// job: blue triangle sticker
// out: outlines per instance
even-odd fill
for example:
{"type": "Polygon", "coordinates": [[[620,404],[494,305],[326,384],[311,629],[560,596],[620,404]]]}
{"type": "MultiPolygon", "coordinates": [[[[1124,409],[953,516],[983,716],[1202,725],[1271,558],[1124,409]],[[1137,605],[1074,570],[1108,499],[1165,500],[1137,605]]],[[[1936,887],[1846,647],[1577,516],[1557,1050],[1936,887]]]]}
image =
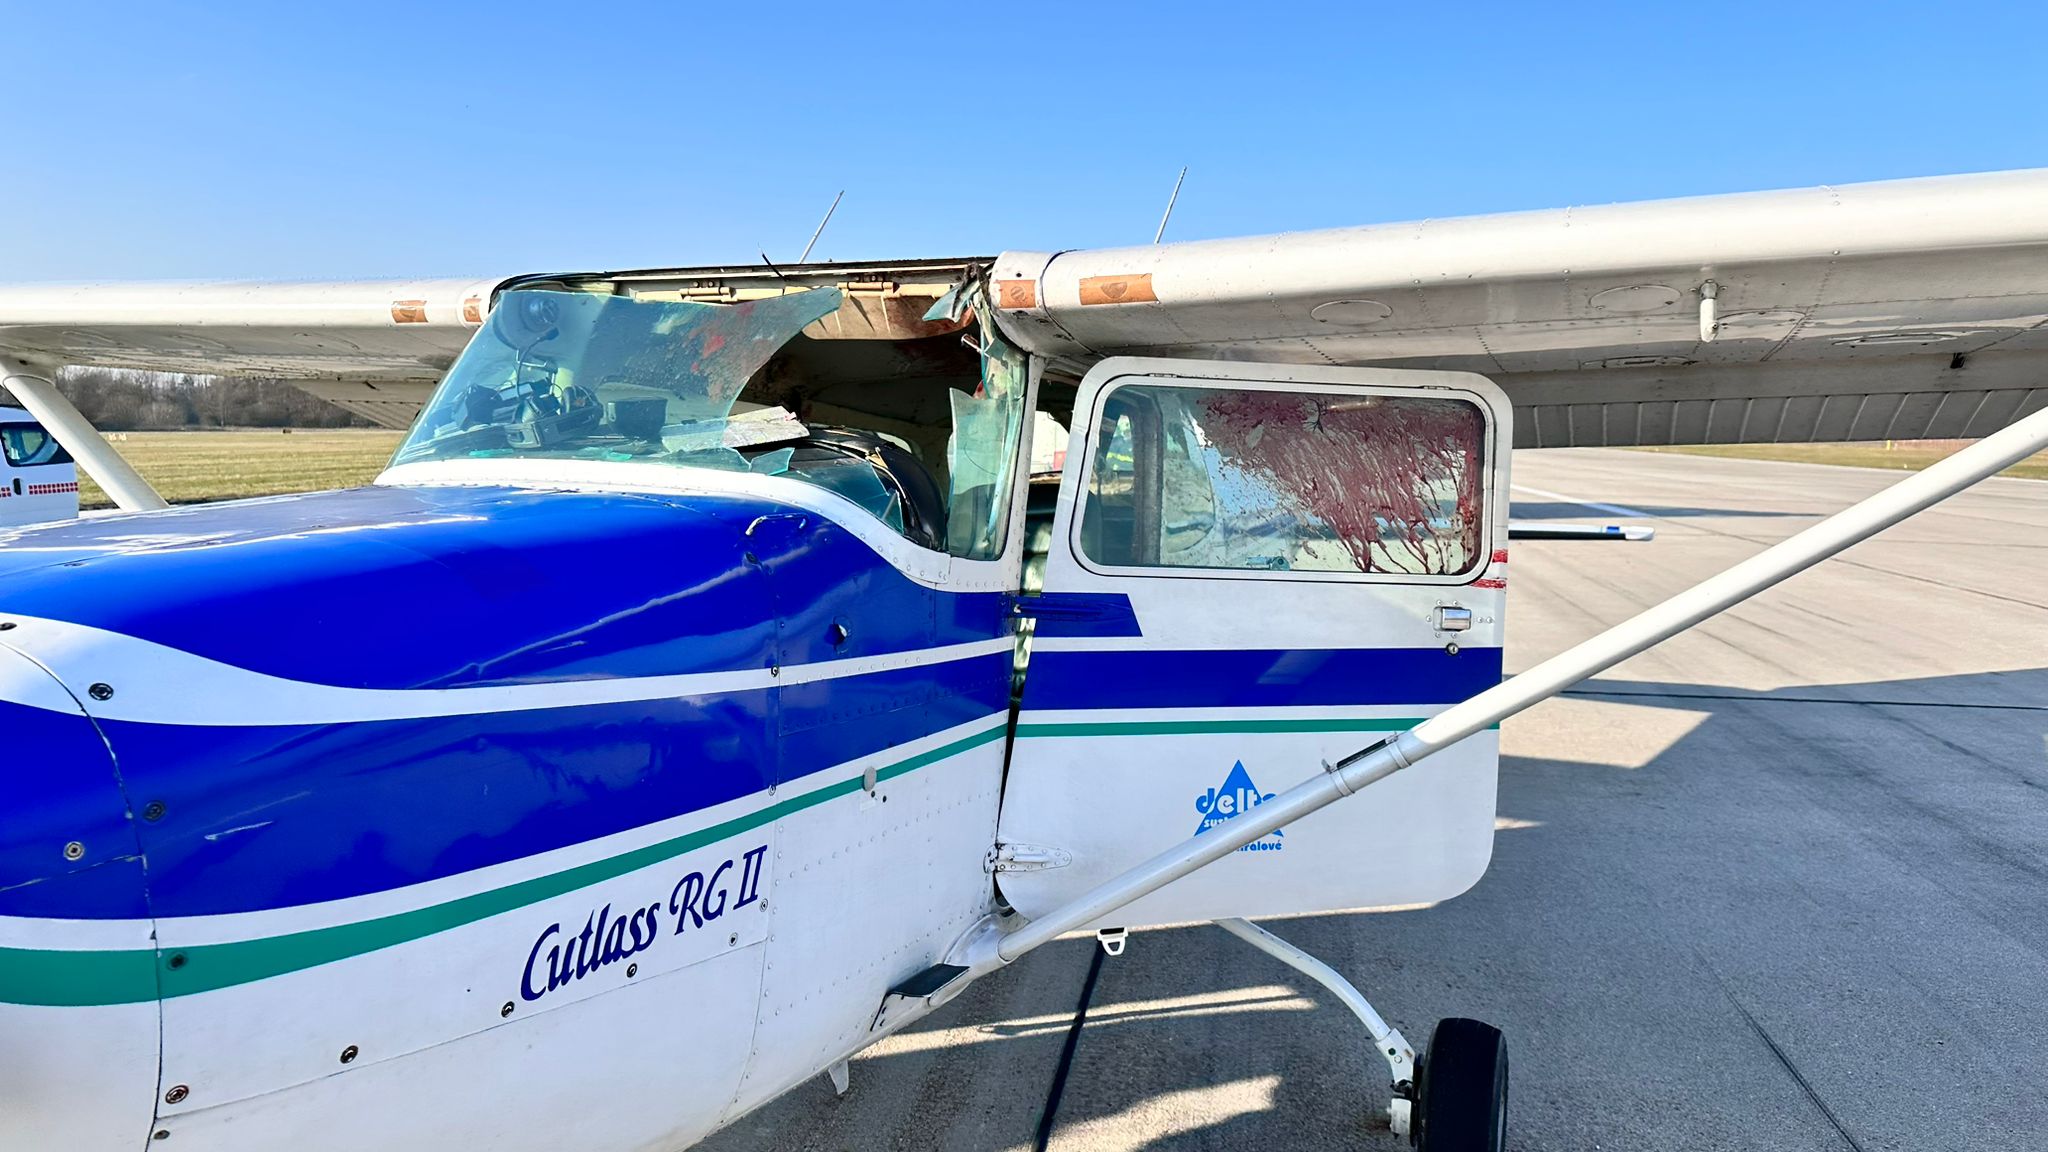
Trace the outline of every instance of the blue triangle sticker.
{"type": "MultiPolygon", "coordinates": [[[[1201,817],[1195,834],[1202,834],[1243,812],[1273,798],[1273,794],[1261,793],[1241,761],[1236,762],[1222,783],[1195,798],[1195,807],[1201,817]]],[[[1279,840],[1284,837],[1284,831],[1278,829],[1268,836],[1243,847],[1239,851],[1276,850],[1281,847],[1279,840]]]]}

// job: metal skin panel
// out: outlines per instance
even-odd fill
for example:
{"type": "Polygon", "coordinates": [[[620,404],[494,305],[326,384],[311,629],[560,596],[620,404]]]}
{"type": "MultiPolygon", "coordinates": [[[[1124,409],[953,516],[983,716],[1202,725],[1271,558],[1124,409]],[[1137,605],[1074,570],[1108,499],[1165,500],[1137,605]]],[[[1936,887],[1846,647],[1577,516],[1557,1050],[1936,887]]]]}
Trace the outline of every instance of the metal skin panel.
{"type": "Polygon", "coordinates": [[[1003,253],[994,264],[998,282],[1023,286],[1002,296],[998,322],[1026,349],[1083,367],[1102,355],[1148,354],[1280,363],[1365,365],[1483,372],[1520,408],[1517,447],[1931,437],[1949,434],[1925,412],[2000,391],[1981,419],[1960,418],[1979,436],[2048,402],[2042,324],[2048,305],[2041,268],[2048,249],[2048,169],[1435,220],[1246,238],[1084,251],[1003,253]],[[1865,419],[1744,421],[1743,405],[1808,397],[1836,408],[1881,407],[1865,419]],[[1107,300],[1087,287],[1107,279],[1144,283],[1145,291],[1107,300]],[[1701,300],[1711,282],[1720,326],[1711,341],[1701,336],[1701,300]]]}
{"type": "MultiPolygon", "coordinates": [[[[0,552],[0,634],[55,672],[0,691],[25,755],[89,764],[52,725],[119,757],[152,871],[145,905],[136,844],[110,777],[99,782],[103,819],[127,837],[125,886],[117,862],[1,893],[0,916],[38,916],[0,945],[0,1013],[45,1013],[62,1046],[101,1020],[145,1018],[152,1080],[122,1096],[131,1108],[151,1106],[160,996],[167,1082],[188,1090],[157,1108],[159,1124],[219,1147],[327,1146],[356,1131],[401,1145],[506,1130],[501,1147],[562,1147],[554,1087],[511,1104],[493,1077],[472,1092],[439,1083],[435,1108],[398,1120],[391,1069],[431,1070],[461,1049],[499,1070],[564,1063],[610,1068],[600,1100],[662,1098],[661,1106],[580,1124],[573,1139],[625,1145],[695,1138],[747,1100],[859,1045],[889,982],[936,959],[989,904],[982,863],[995,818],[1012,644],[1000,594],[911,579],[856,530],[760,494],[388,487],[107,519],[11,534],[0,552]],[[927,901],[857,916],[833,860],[861,829],[860,873],[918,878],[927,901]],[[757,995],[800,1003],[820,984],[819,963],[841,980],[830,1009],[785,1007],[773,1052],[750,1058],[757,995]],[[51,917],[78,926],[85,952],[52,952],[51,917]],[[770,907],[792,906],[779,953],[770,947],[770,907]],[[657,1021],[690,1052],[648,1063],[673,1044],[644,1034],[657,1021]],[[617,1004],[667,991],[621,1026],[617,1004]],[[24,978],[71,971],[69,991],[24,978]]],[[[96,793],[66,776],[48,776],[32,799],[39,818],[62,819],[96,793]]],[[[0,865],[43,847],[6,842],[0,865]]]]}
{"type": "Polygon", "coordinates": [[[6,732],[8,803],[0,825],[0,964],[8,973],[0,988],[0,1149],[138,1148],[146,1141],[158,1082],[159,1025],[142,859],[109,750],[70,694],[42,669],[6,644],[9,632],[0,632],[0,732],[6,732]],[[94,1004],[98,984],[139,984],[146,993],[131,1003],[94,1004]],[[123,920],[83,924],[65,917],[75,905],[121,908],[123,920]]]}
{"type": "MultiPolygon", "coordinates": [[[[907,261],[788,269],[729,267],[614,273],[599,278],[637,292],[703,293],[702,299],[751,299],[797,286],[934,287],[986,266],[996,284],[999,323],[1019,345],[1079,372],[1103,355],[1144,354],[1275,363],[1367,365],[1486,373],[1524,410],[1518,447],[1701,441],[1940,436],[1946,426],[1919,413],[1999,392],[1981,419],[1963,419],[1977,436],[2048,402],[2035,389],[2048,372],[2048,293],[2040,271],[2048,237],[2048,169],[1409,222],[1270,236],[1058,253],[1014,251],[990,260],[907,261]],[[1735,404],[1812,398],[1837,406],[1888,403],[1900,412],[1888,420],[1793,422],[1783,430],[1723,412],[1735,404]],[[1719,334],[1702,338],[1700,304],[1713,284],[1719,334]],[[1713,413],[1669,419],[1669,404],[1711,404],[1713,413]]],[[[316,393],[389,427],[404,427],[509,280],[299,284],[131,284],[0,286],[0,349],[33,365],[90,364],[310,380],[316,393]]]]}
{"type": "MultiPolygon", "coordinates": [[[[1038,277],[1037,308],[1073,342],[1097,352],[1189,342],[1213,343],[1315,338],[1344,329],[1310,314],[1322,302],[1367,295],[1391,305],[1392,316],[1363,330],[1447,330],[1511,316],[1518,322],[1581,321],[1620,331],[1638,326],[1637,313],[1607,313],[1592,304],[1598,294],[1624,284],[1665,283],[1679,291],[1670,314],[1692,315],[1686,296],[1708,277],[1738,286],[1752,275],[1761,291],[1767,269],[1810,270],[1784,287],[1810,304],[1980,300],[1977,315],[2024,317],[2040,290],[2035,252],[2048,243],[2048,169],[1387,224],[1306,233],[1062,253],[1032,270],[1027,254],[1015,254],[1019,271],[1038,277]],[[1154,303],[1082,304],[1082,283],[1105,276],[1149,276],[1154,303]],[[1840,296],[1823,286],[1840,278],[1840,296]]],[[[1720,301],[1731,315],[1760,305],[1739,296],[1720,301]]],[[[1056,353],[1043,338],[1024,342],[1033,351],[1056,353]]],[[[1892,308],[1891,316],[1911,318],[1911,309],[1892,308]]],[[[1014,260],[998,258],[999,275],[1014,260]]]]}
{"type": "Polygon", "coordinates": [[[502,278],[475,280],[407,280],[313,283],[235,282],[162,282],[0,286],[0,346],[31,362],[276,378],[363,381],[437,381],[487,314],[502,278]]]}
{"type": "Polygon", "coordinates": [[[178,508],[143,517],[120,516],[0,534],[0,610],[98,628],[270,676],[352,688],[437,689],[622,675],[710,671],[766,663],[766,590],[736,572],[743,549],[733,519],[775,511],[764,502],[719,502],[717,510],[633,495],[548,493],[486,488],[370,488],[178,508]],[[234,621],[262,620],[264,627],[228,626],[234,621]]]}
{"type": "MultiPolygon", "coordinates": [[[[1500,682],[1505,576],[1508,408],[1498,388],[1469,375],[1112,358],[1082,381],[1061,491],[1044,582],[1048,595],[1127,596],[1141,634],[1039,634],[1033,644],[1000,824],[1000,840],[1068,850],[1070,865],[1000,875],[1002,894],[1028,918],[1042,914],[1225,816],[1296,784],[1321,764],[1500,682]],[[1175,569],[1092,569],[1073,543],[1098,399],[1118,385],[1150,378],[1275,390],[1339,387],[1470,399],[1490,418],[1483,492],[1491,558],[1463,577],[1429,578],[1175,569]],[[1436,629],[1438,606],[1468,607],[1473,627],[1453,635],[1436,629]]],[[[1444,754],[1442,770],[1389,781],[1370,800],[1318,813],[1114,914],[1117,927],[1299,913],[1444,900],[1475,883],[1491,855],[1498,739],[1488,734],[1444,754]]]]}
{"type": "Polygon", "coordinates": [[[374,490],[93,523],[38,536],[50,563],[8,578],[0,610],[18,613],[15,635],[33,644],[59,620],[105,630],[93,643],[47,644],[42,653],[70,679],[116,687],[96,709],[136,788],[179,815],[150,830],[159,914],[197,916],[348,898],[531,855],[647,823],[648,813],[692,811],[999,708],[1008,686],[1005,652],[779,687],[769,666],[852,661],[998,637],[1004,627],[996,595],[946,593],[908,581],[848,534],[813,518],[814,530],[782,541],[780,555],[740,533],[771,505],[728,501],[711,515],[661,502],[592,494],[374,490]],[[481,687],[589,686],[603,679],[751,672],[750,685],[697,696],[476,714],[433,695],[481,687]],[[323,684],[408,690],[430,698],[415,715],[319,724],[265,723],[323,684]],[[610,764],[689,764],[709,749],[727,768],[715,774],[658,773],[653,781],[615,779],[610,764]],[[194,655],[232,666],[215,684],[177,663],[194,655]],[[301,867],[306,859],[349,859],[370,834],[381,848],[339,869],[301,867]],[[237,718],[233,726],[175,723],[210,705],[237,718]],[[786,701],[785,740],[775,740],[777,692],[786,701]],[[304,785],[287,799],[269,794],[281,777],[304,785]],[[868,718],[857,730],[828,727],[844,714],[868,718]],[[437,612],[392,612],[392,603],[446,606],[437,612]],[[475,822],[447,822],[447,809],[475,811],[475,822]],[[224,611],[264,625],[220,626],[224,611]],[[437,514],[406,515],[416,496],[437,514]],[[831,644],[832,624],[845,625],[845,643],[831,644]],[[207,529],[247,521],[235,534],[207,529]]]}
{"type": "MultiPolygon", "coordinates": [[[[794,812],[776,825],[774,929],[759,993],[759,1027],[728,1121],[768,1101],[880,1038],[873,1030],[879,992],[944,959],[950,946],[988,910],[991,887],[983,862],[993,838],[1005,756],[1007,667],[1001,703],[974,721],[945,731],[923,742],[950,753],[944,761],[903,773],[879,772],[875,791],[794,812]]],[[[907,1026],[923,1012],[891,1018],[889,1030],[907,1026]]]]}
{"type": "MultiPolygon", "coordinates": [[[[255,1152],[381,1149],[489,1148],[496,1152],[557,1152],[569,1148],[677,1149],[711,1132],[746,1058],[763,947],[755,943],[668,975],[633,981],[575,1007],[511,1020],[395,1060],[359,1058],[346,1067],[328,1053],[329,1074],[284,1092],[168,1116],[161,1123],[176,1142],[214,1152],[255,1152]]],[[[356,989],[336,982],[342,996],[356,989]]]]}
{"type": "MultiPolygon", "coordinates": [[[[590,1031],[588,1004],[646,982],[662,982],[679,1001],[678,1016],[700,1013],[699,996],[738,996],[758,982],[772,902],[773,825],[753,823],[768,804],[750,797],[605,843],[582,845],[549,859],[522,862],[529,889],[551,890],[572,882],[579,869],[568,860],[593,857],[599,876],[636,845],[652,864],[469,922],[463,900],[483,904],[508,887],[471,876],[473,892],[398,915],[449,924],[439,931],[323,964],[163,1000],[165,1077],[192,1086],[192,1096],[159,1112],[159,1123],[172,1127],[184,1113],[272,1094],[385,1061],[404,1063],[417,1054],[456,1039],[554,1014],[585,1018],[568,1027],[577,1051],[592,1054],[613,1041],[590,1031]],[[732,984],[706,986],[701,975],[723,972],[732,984]],[[671,856],[664,846],[680,843],[699,845],[671,856]],[[341,1053],[356,1050],[344,1068],[341,1053]]],[[[181,974],[236,961],[241,952],[306,943],[289,936],[235,946],[207,945],[227,924],[160,921],[161,946],[167,955],[191,957],[181,974]]],[[[699,1127],[717,1119],[715,1102],[690,1100],[665,1110],[664,1120],[699,1127]]],[[[738,1056],[751,1031],[751,1020],[708,1042],[738,1056]]],[[[736,1080],[737,1066],[711,1075],[736,1080]]]]}

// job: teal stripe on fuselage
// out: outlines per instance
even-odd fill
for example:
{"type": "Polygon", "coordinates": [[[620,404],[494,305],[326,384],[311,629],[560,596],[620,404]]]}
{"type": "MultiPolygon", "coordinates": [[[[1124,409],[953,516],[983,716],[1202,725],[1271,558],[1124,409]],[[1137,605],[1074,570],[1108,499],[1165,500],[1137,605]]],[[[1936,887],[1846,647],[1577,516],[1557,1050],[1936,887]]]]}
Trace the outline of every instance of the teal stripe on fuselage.
{"type": "MultiPolygon", "coordinates": [[[[351,923],[256,939],[161,950],[60,950],[0,948],[0,1002],[52,1006],[109,1005],[183,996],[239,985],[348,958],[451,930],[617,877],[718,842],[827,801],[863,790],[863,778],[856,774],[715,825],[572,868],[417,909],[351,923]]],[[[877,780],[893,779],[1003,738],[1005,726],[994,722],[988,728],[877,769],[877,780]]]]}

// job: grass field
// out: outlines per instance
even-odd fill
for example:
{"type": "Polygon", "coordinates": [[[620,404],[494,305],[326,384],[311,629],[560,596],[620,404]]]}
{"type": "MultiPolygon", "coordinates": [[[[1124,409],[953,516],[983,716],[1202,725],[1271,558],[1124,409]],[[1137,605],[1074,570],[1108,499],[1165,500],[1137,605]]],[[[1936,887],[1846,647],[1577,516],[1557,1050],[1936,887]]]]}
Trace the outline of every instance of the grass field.
{"type": "MultiPolygon", "coordinates": [[[[1942,440],[1811,444],[1715,445],[1641,448],[1636,450],[1744,459],[1773,460],[1903,470],[1919,470],[1967,446],[1970,441],[1942,440]]],[[[2048,452],[2020,462],[2001,475],[2048,480],[2048,452]]]]}
{"type": "MultiPolygon", "coordinates": [[[[187,503],[347,487],[368,483],[383,469],[404,433],[379,429],[295,430],[287,434],[276,429],[211,431],[110,433],[116,449],[171,503],[187,503]]],[[[86,508],[111,507],[111,500],[80,469],[81,501],[86,508]]]]}

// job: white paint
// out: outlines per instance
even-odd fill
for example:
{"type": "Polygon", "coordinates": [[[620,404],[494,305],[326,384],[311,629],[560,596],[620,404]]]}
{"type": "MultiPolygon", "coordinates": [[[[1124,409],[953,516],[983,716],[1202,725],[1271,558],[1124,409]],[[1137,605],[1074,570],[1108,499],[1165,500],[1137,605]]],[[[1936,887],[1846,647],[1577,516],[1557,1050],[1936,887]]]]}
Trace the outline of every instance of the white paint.
{"type": "Polygon", "coordinates": [[[1994,295],[2029,294],[2029,315],[2041,307],[2038,274],[1989,262],[1985,256],[2048,243],[2048,169],[2043,169],[1397,223],[1263,236],[1042,254],[1006,253],[997,259],[999,274],[1037,277],[1037,308],[1002,312],[1006,334],[1034,353],[1071,354],[1076,344],[1102,353],[1176,347],[1198,356],[1219,348],[1306,338],[1327,347],[1333,336],[1309,314],[1315,304],[1336,299],[1386,299],[1395,307],[1390,320],[1341,338],[1382,350],[1379,360],[1447,354],[1509,355],[1492,370],[1529,371],[1550,350],[1563,352],[1556,365],[1577,368],[1589,347],[1675,343],[1687,350],[1699,340],[1697,309],[1673,307],[1659,315],[1587,313],[1587,296],[1641,284],[1700,284],[1712,268],[1719,301],[1744,311],[1833,309],[1862,299],[1860,314],[1871,324],[1896,328],[1898,316],[1924,313],[1868,306],[1874,300],[1977,301],[1973,312],[2016,332],[2024,318],[1994,295]],[[1080,283],[1091,277],[1149,275],[1157,304],[1081,305],[1080,283]],[[1911,259],[1920,278],[1895,278],[1874,293],[1861,265],[1911,259]],[[1815,283],[1829,267],[1860,270],[1836,288],[1815,283]],[[1050,323],[1014,323],[1021,314],[1050,323]]]}
{"type": "MultiPolygon", "coordinates": [[[[716,1126],[714,1106],[729,1093],[747,1059],[762,945],[727,952],[665,978],[636,982],[567,1010],[515,1018],[400,1058],[380,1058],[372,1046],[347,1067],[323,1050],[326,1074],[286,1090],[220,1105],[189,1108],[158,1122],[173,1143],[214,1152],[341,1152],[360,1149],[488,1148],[496,1152],[560,1152],[564,1149],[673,1149],[695,1142],[716,1126]]],[[[379,1024],[411,1004],[374,996],[363,1006],[363,1021],[379,1024]]],[[[330,994],[378,993],[337,978],[326,987],[330,994]]],[[[139,1143],[107,1145],[109,1149],[140,1148],[139,1143]]]]}
{"type": "MultiPolygon", "coordinates": [[[[993,828],[1004,746],[995,740],[879,784],[880,804],[857,792],[812,805],[728,840],[534,904],[404,944],[274,978],[164,1002],[165,1077],[194,1086],[192,1096],[159,1120],[178,1134],[203,1134],[209,1149],[341,1148],[375,1135],[396,1147],[418,1140],[492,1139],[491,1147],[512,1150],[676,1146],[696,1139],[878,1038],[866,1030],[887,985],[938,960],[960,931],[988,910],[989,880],[979,867],[993,828]],[[677,876],[759,842],[770,846],[760,902],[672,936],[632,958],[636,976],[618,962],[530,1003],[517,990],[532,943],[551,923],[579,929],[589,911],[665,901],[677,876]],[[395,1109],[421,1088],[435,1092],[433,1107],[410,1117],[395,1109]],[[564,1100],[620,1101],[619,1108],[564,1108],[564,1100]],[[523,1074],[547,1090],[506,1091],[523,1074]],[[346,1068],[337,1057],[348,1044],[359,1052],[346,1068]]],[[[177,948],[215,937],[225,917],[164,922],[164,947],[177,948]]],[[[875,757],[892,762],[1000,721],[994,717],[875,757]]],[[[707,827],[766,801],[764,796],[695,814],[689,823],[707,827]]],[[[860,774],[853,762],[809,779],[817,787],[860,774]]],[[[673,822],[629,834],[642,843],[679,831],[673,822]]],[[[498,878],[482,872],[451,879],[476,892],[498,878]]],[[[448,890],[424,885],[405,890],[416,906],[448,890]]]]}
{"type": "MultiPolygon", "coordinates": [[[[874,803],[859,794],[795,812],[777,823],[775,927],[757,996],[759,1020],[747,1069],[724,1119],[728,1123],[881,1038],[870,1029],[887,988],[943,959],[953,942],[991,909],[992,881],[981,865],[993,839],[1001,792],[1005,745],[996,739],[951,759],[879,784],[874,803]]],[[[915,1022],[921,1011],[893,1015],[890,1030],[915,1022]]]]}
{"type": "MultiPolygon", "coordinates": [[[[1033,638],[1034,651],[1431,648],[1448,642],[1435,626],[1435,607],[1449,602],[1474,609],[1474,628],[1456,639],[1466,649],[1497,647],[1503,635],[1504,589],[1470,583],[1502,570],[1489,560],[1466,576],[1447,578],[1381,576],[1326,579],[1260,571],[1094,570],[1079,554],[1076,522],[1103,396],[1121,381],[1139,377],[1282,391],[1306,388],[1461,397],[1482,406],[1491,430],[1483,489],[1488,524],[1479,549],[1488,558],[1505,540],[1508,411],[1504,396],[1481,378],[1448,373],[1112,359],[1088,373],[1076,398],[1077,428],[1068,453],[1044,583],[1047,592],[1108,592],[1129,595],[1144,635],[1137,638],[1033,638]]],[[[1026,917],[1038,917],[1196,831],[1204,818],[1194,801],[1223,784],[1239,762],[1262,793],[1278,793],[1310,766],[1375,740],[1373,731],[1240,731],[1148,734],[1029,735],[1013,751],[1001,823],[1001,840],[1068,849],[1074,861],[1066,867],[1003,875],[1003,893],[1026,917]]],[[[1449,898],[1477,882],[1491,855],[1498,742],[1489,735],[1456,752],[1441,774],[1383,790],[1374,803],[1310,817],[1273,842],[1283,847],[1244,853],[1144,898],[1099,924],[1125,927],[1433,902],[1449,898]]],[[[1430,715],[1434,706],[1038,711],[1028,691],[1019,724],[1409,718],[1430,715]]]]}
{"type": "MultiPolygon", "coordinates": [[[[592,461],[508,457],[446,460],[396,465],[378,476],[376,484],[395,486],[499,486],[545,490],[658,493],[754,497],[812,512],[853,534],[910,579],[926,586],[958,592],[1006,590],[1008,574],[1021,556],[1021,507],[1013,517],[1003,557],[991,561],[966,560],[916,545],[862,507],[835,492],[795,478],[639,461],[592,461]]],[[[1029,452],[1028,436],[1020,436],[1019,454],[1029,452]]]]}
{"type": "MultiPolygon", "coordinates": [[[[84,1152],[143,1149],[149,1141],[153,1102],[158,1092],[158,1004],[146,1002],[99,1007],[46,1007],[0,1003],[0,1040],[15,1041],[6,1045],[10,1055],[24,1051],[23,1039],[34,1045],[25,1058],[0,1061],[0,1149],[84,1152]]],[[[147,947],[146,926],[125,925],[128,947],[147,947]]]]}
{"type": "Polygon", "coordinates": [[[1006,935],[981,934],[964,941],[954,958],[976,976],[1008,963],[1067,932],[1115,914],[1270,833],[1323,811],[1338,800],[1386,782],[1421,762],[1473,738],[1490,738],[1490,727],[1937,503],[2025,457],[2048,448],[2048,410],[2042,410],[1600,634],[1418,724],[1395,738],[1364,747],[1204,836],[1191,837],[1129,867],[1006,935]]]}
{"type": "Polygon", "coordinates": [[[473,298],[484,311],[504,278],[310,282],[176,282],[163,281],[0,285],[0,346],[34,361],[265,377],[371,380],[435,380],[455,358],[476,328],[465,316],[465,303],[473,298]],[[421,322],[399,322],[394,306],[417,301],[423,305],[421,322]]]}
{"type": "MultiPolygon", "coordinates": [[[[167,1115],[265,1095],[340,1072],[339,1053],[355,1044],[359,1063],[396,1060],[468,1035],[542,1015],[591,1016],[578,1007],[587,1000],[671,976],[670,996],[712,992],[689,970],[737,952],[746,958],[706,970],[727,972],[738,984],[715,994],[730,995],[758,980],[775,891],[772,868],[757,901],[676,933],[666,903],[675,884],[692,871],[704,874],[747,849],[774,843],[773,829],[765,826],[595,885],[398,945],[257,981],[162,1001],[165,1077],[197,1087],[196,1095],[167,1115]],[[520,994],[529,953],[551,924],[562,929],[547,939],[553,946],[577,935],[592,915],[609,904],[615,918],[661,904],[656,945],[529,1002],[520,994]]],[[[189,931],[166,924],[160,945],[168,951],[196,945],[189,931]]],[[[578,1043],[586,1056],[603,1048],[593,1035],[578,1043]]],[[[725,878],[737,883],[737,867],[725,878]]]]}
{"type": "MultiPolygon", "coordinates": [[[[90,427],[49,380],[26,374],[0,355],[0,398],[12,393],[26,408],[0,407],[0,435],[11,434],[19,440],[24,432],[43,432],[75,458],[91,465],[111,455],[131,478],[134,473],[90,427]],[[85,451],[74,451],[62,433],[83,437],[85,451]]],[[[71,460],[17,464],[0,445],[0,528],[66,521],[79,515],[78,467],[71,460]]],[[[127,492],[131,490],[121,476],[113,476],[109,492],[127,492]]]]}
{"type": "Polygon", "coordinates": [[[1083,366],[1099,355],[1145,354],[1284,363],[1433,367],[1485,373],[1514,397],[1524,447],[1982,436],[2039,402],[2048,359],[2036,336],[2048,318],[2040,252],[2048,248],[2048,169],[1443,219],[1142,247],[1001,254],[996,277],[1036,281],[1033,308],[998,310],[1006,334],[1028,350],[1083,366]],[[1621,313],[1589,306],[1590,298],[1643,284],[1677,288],[1680,300],[1646,313],[1621,313]],[[1371,326],[1330,325],[1313,318],[1317,305],[1340,299],[1385,300],[1392,314],[1371,326]],[[1082,304],[1079,286],[1098,277],[1148,280],[1144,303],[1082,304]],[[1922,346],[1873,344],[1907,329],[1959,332],[1941,351],[1968,355],[1960,372],[1922,346]],[[1709,279],[1715,288],[1707,316],[1689,297],[1709,279]],[[1702,320],[1719,327],[1703,341],[1702,320]]]}

